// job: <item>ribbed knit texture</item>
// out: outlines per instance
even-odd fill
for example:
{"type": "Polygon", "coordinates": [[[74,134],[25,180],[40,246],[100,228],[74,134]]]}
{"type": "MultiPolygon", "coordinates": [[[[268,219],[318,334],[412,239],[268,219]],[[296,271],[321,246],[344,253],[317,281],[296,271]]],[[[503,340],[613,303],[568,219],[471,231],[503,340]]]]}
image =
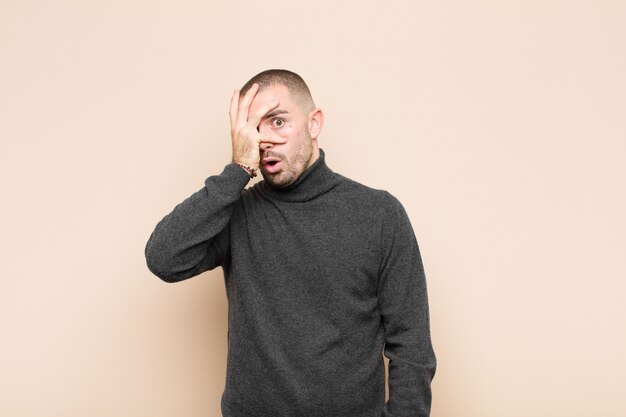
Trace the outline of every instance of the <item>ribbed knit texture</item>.
{"type": "Polygon", "coordinates": [[[398,200],[386,192],[366,187],[331,171],[321,150],[320,158],[287,189],[275,189],[263,181],[245,190],[249,177],[241,167],[229,163],[221,174],[207,178],[204,187],[183,201],[158,223],[147,244],[145,252],[149,269],[166,282],[178,282],[219,266],[223,266],[228,302],[228,352],[226,385],[222,398],[223,417],[424,417],[430,415],[431,386],[436,364],[430,338],[426,284],[419,249],[407,215],[398,200]],[[384,363],[381,355],[382,349],[390,361],[390,400],[384,404],[384,363]]]}

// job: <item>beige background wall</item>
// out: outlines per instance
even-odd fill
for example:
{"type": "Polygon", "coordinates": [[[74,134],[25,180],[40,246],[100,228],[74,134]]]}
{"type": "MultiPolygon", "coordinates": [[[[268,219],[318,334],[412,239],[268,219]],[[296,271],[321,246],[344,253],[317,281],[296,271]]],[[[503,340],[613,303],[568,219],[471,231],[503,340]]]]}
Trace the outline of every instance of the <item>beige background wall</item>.
{"type": "Polygon", "coordinates": [[[226,302],[221,270],[173,285],[162,283],[145,266],[143,247],[155,224],[180,201],[201,187],[206,176],[219,173],[230,157],[227,111],[231,91],[265,68],[289,68],[304,75],[327,118],[321,141],[331,168],[370,186],[388,189],[404,203],[420,243],[429,284],[433,340],[440,364],[434,383],[433,417],[616,417],[626,415],[625,257],[626,249],[626,4],[622,1],[312,1],[233,2],[219,1],[84,1],[0,0],[0,282],[0,415],[4,417],[219,416],[219,401],[224,383],[226,346],[226,302]]]}

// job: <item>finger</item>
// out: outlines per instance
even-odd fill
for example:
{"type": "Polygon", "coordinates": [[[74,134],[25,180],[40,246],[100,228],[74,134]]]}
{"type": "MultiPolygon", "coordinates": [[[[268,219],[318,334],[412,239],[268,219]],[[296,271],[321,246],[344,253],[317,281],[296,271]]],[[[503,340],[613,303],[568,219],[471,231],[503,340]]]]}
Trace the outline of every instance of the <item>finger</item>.
{"type": "Polygon", "coordinates": [[[277,108],[280,104],[278,100],[273,100],[266,103],[261,106],[252,116],[248,118],[248,124],[255,129],[257,128],[263,118],[269,113],[273,110],[277,108]]]}
{"type": "Polygon", "coordinates": [[[282,137],[277,135],[265,135],[260,138],[260,146],[264,143],[278,144],[282,144],[287,142],[287,138],[282,137]]]}
{"type": "Polygon", "coordinates": [[[236,120],[239,98],[239,91],[240,90],[236,89],[233,94],[231,98],[229,113],[231,127],[234,127],[236,120]]]}
{"type": "Polygon", "coordinates": [[[247,123],[248,117],[249,108],[251,103],[259,88],[258,84],[254,83],[250,89],[247,92],[239,104],[236,122],[237,126],[241,127],[247,123]]]}

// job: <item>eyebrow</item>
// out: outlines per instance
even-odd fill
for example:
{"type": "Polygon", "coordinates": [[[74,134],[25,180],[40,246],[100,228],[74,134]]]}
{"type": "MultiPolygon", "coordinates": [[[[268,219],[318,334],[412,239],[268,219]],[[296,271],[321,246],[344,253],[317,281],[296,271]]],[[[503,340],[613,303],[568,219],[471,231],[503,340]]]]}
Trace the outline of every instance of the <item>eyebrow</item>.
{"type": "Polygon", "coordinates": [[[282,114],[288,113],[288,111],[283,109],[276,109],[266,115],[264,118],[269,118],[282,114]]]}

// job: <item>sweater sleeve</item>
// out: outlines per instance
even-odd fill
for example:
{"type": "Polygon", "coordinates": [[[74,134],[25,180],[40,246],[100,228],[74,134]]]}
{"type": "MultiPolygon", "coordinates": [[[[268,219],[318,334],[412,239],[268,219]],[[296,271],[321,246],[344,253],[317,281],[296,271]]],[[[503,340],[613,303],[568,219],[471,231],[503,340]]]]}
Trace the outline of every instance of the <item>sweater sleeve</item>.
{"type": "Polygon", "coordinates": [[[221,265],[229,255],[229,230],[228,226],[234,205],[239,199],[242,191],[250,179],[247,173],[235,164],[227,164],[221,174],[208,177],[205,181],[205,186],[180,203],[158,223],[148,240],[145,249],[145,256],[149,270],[166,282],[176,282],[192,277],[221,265]]]}
{"type": "Polygon", "coordinates": [[[393,207],[385,218],[382,234],[382,243],[384,253],[379,276],[378,294],[379,308],[385,332],[384,354],[389,360],[389,399],[383,410],[383,417],[429,417],[431,402],[431,382],[434,376],[436,367],[436,358],[431,344],[426,281],[418,244],[408,217],[399,201],[393,197],[393,207]]]}

